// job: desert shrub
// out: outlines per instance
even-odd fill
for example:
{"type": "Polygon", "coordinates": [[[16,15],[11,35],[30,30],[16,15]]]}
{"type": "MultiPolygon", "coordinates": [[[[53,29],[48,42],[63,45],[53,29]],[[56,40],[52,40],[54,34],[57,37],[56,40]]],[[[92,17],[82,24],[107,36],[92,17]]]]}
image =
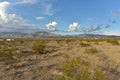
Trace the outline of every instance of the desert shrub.
{"type": "Polygon", "coordinates": [[[0,41],[0,45],[5,45],[6,44],[5,41],[0,41]]]}
{"type": "Polygon", "coordinates": [[[0,61],[3,61],[7,64],[11,62],[15,62],[16,60],[12,57],[14,56],[13,52],[15,52],[11,49],[7,49],[6,51],[2,50],[0,52],[0,61]]]}
{"type": "MultiPolygon", "coordinates": [[[[79,80],[76,78],[80,78],[80,76],[82,76],[81,78],[83,78],[83,77],[82,74],[87,74],[85,75],[84,76],[88,76],[86,75],[90,72],[86,71],[86,72],[82,70],[85,69],[83,70],[88,70],[89,65],[90,64],[85,62],[79,58],[74,58],[72,59],[66,59],[66,60],[63,64],[64,69],[65,69],[63,73],[65,77],[66,76],[69,80],[70,79],[73,80],[71,79],[76,80],[76,79],[79,80]]],[[[87,79],[82,79],[85,80],[87,79]]],[[[86,77],[86,78],[87,78],[88,77],[86,77]]]]}
{"type": "Polygon", "coordinates": [[[64,77],[62,76],[57,76],[56,80],[64,80],[64,77]]]}
{"type": "Polygon", "coordinates": [[[83,47],[87,47],[91,45],[89,43],[85,43],[81,42],[80,45],[83,47]]]}
{"type": "Polygon", "coordinates": [[[75,58],[69,59],[71,58],[66,59],[65,63],[64,61],[62,65],[64,69],[63,72],[63,77],[59,77],[58,80],[108,80],[108,78],[105,72],[102,68],[98,68],[93,71],[90,70],[90,65],[91,67],[90,63],[83,60],[79,57],[75,58]]]}
{"type": "Polygon", "coordinates": [[[92,47],[90,48],[85,50],[85,53],[97,54],[95,53],[99,52],[96,48],[92,47]]]}
{"type": "Polygon", "coordinates": [[[99,42],[94,42],[94,44],[99,45],[99,42]]]}
{"type": "Polygon", "coordinates": [[[45,50],[46,44],[46,43],[42,41],[38,42],[39,41],[35,42],[32,47],[32,48],[36,53],[43,54],[45,53],[44,48],[45,50]]]}
{"type": "Polygon", "coordinates": [[[56,42],[59,43],[63,41],[63,39],[56,39],[56,42]]]}
{"type": "Polygon", "coordinates": [[[24,42],[26,41],[23,40],[19,41],[21,44],[26,43],[24,42]]]}
{"type": "Polygon", "coordinates": [[[108,40],[106,40],[106,42],[111,43],[113,45],[120,45],[119,41],[118,40],[114,40],[110,39],[108,40]]]}
{"type": "Polygon", "coordinates": [[[94,79],[97,80],[108,80],[108,77],[105,72],[102,68],[97,68],[95,71],[94,75],[94,79]]]}
{"type": "Polygon", "coordinates": [[[67,44],[71,42],[71,40],[67,39],[69,40],[65,40],[67,44]]]}

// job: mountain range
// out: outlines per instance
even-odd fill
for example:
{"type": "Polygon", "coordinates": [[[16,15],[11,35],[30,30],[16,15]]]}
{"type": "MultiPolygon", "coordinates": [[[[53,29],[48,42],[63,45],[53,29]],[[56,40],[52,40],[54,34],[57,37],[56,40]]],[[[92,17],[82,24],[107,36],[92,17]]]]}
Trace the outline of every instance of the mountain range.
{"type": "Polygon", "coordinates": [[[19,39],[25,39],[23,38],[28,39],[30,39],[39,38],[37,39],[42,38],[81,38],[79,37],[83,38],[81,37],[85,38],[83,37],[88,38],[92,38],[96,37],[101,38],[120,38],[120,36],[110,35],[109,36],[107,35],[91,34],[85,34],[71,35],[59,35],[52,33],[48,32],[44,32],[40,31],[40,32],[29,33],[15,32],[0,32],[0,38],[4,38],[2,39],[6,38],[10,38],[19,39]]]}

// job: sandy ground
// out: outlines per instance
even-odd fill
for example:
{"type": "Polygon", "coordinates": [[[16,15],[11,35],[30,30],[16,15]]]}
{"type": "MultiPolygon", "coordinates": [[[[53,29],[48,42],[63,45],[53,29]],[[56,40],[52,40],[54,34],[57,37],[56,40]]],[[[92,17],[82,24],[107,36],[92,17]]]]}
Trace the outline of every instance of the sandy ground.
{"type": "MultiPolygon", "coordinates": [[[[90,46],[84,47],[80,45],[81,41],[78,40],[67,42],[63,40],[63,41],[58,42],[56,41],[51,41],[47,43],[47,46],[45,50],[49,51],[45,54],[38,54],[36,53],[32,50],[30,48],[32,45],[32,43],[24,43],[23,45],[19,45],[17,46],[22,47],[21,49],[25,51],[26,51],[24,56],[23,56],[18,59],[17,57],[17,61],[6,64],[4,61],[0,61],[0,80],[56,80],[56,77],[59,75],[63,75],[62,71],[62,65],[61,65],[65,60],[64,58],[66,55],[70,57],[70,58],[77,57],[81,57],[83,60],[88,61],[89,61],[92,66],[90,67],[94,69],[97,66],[101,66],[103,67],[108,66],[108,67],[116,69],[117,73],[117,79],[119,78],[120,80],[120,45],[113,45],[109,43],[105,42],[97,42],[100,44],[95,44],[95,42],[89,42],[90,46]],[[92,48],[90,47],[94,47],[99,51],[95,54],[85,53],[86,49],[92,48]]],[[[114,72],[113,73],[114,75],[114,72]]]]}

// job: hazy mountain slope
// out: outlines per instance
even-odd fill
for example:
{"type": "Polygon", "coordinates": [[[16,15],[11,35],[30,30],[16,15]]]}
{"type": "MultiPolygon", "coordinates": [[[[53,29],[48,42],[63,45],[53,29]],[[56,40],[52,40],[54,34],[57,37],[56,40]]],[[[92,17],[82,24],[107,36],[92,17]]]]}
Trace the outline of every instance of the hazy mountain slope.
{"type": "Polygon", "coordinates": [[[14,32],[3,32],[1,33],[0,34],[0,38],[45,38],[54,37],[58,37],[58,35],[46,32],[40,32],[28,33],[14,32]]]}

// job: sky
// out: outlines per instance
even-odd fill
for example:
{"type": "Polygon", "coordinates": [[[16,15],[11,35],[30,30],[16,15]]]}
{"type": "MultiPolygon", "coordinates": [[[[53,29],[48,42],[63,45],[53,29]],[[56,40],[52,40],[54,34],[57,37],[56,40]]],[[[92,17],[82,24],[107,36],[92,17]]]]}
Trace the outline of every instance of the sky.
{"type": "Polygon", "coordinates": [[[120,0],[76,0],[0,0],[0,32],[23,32],[27,33],[31,32],[44,31],[65,35],[70,34],[96,34],[115,35],[120,35],[120,0]]]}

